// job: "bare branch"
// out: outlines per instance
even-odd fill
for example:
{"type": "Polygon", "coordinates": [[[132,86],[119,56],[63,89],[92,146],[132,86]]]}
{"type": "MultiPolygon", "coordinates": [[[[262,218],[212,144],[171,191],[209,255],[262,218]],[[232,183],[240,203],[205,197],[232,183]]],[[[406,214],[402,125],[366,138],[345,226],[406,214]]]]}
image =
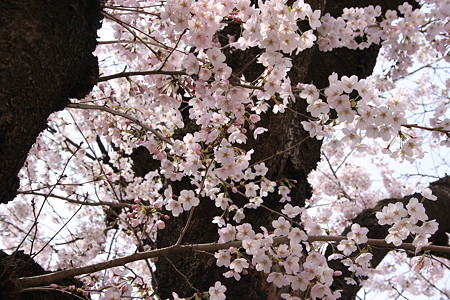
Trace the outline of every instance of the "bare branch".
{"type": "MultiPolygon", "coordinates": [[[[60,280],[84,274],[92,273],[111,268],[125,265],[132,262],[155,257],[160,257],[195,251],[205,251],[212,252],[233,247],[237,248],[242,247],[242,241],[232,241],[234,242],[220,243],[190,244],[191,245],[175,245],[159,249],[151,250],[144,252],[137,253],[108,261],[86,266],[37,276],[17,278],[15,282],[17,288],[21,289],[51,284],[60,280]]],[[[367,245],[375,246],[392,249],[402,249],[415,251],[416,247],[410,243],[404,243],[397,247],[391,244],[386,243],[383,239],[368,239],[367,245]]],[[[339,242],[348,238],[345,236],[328,236],[308,236],[308,242],[322,241],[323,242],[339,242]]],[[[421,251],[431,251],[445,253],[450,253],[450,247],[444,246],[424,246],[421,251]]],[[[288,237],[278,237],[273,239],[274,243],[281,243],[289,241],[288,237]]]]}
{"type": "Polygon", "coordinates": [[[107,81],[113,79],[128,77],[133,76],[157,75],[169,75],[173,76],[178,75],[188,75],[183,71],[177,71],[157,70],[152,70],[148,71],[142,71],[126,72],[122,72],[115,74],[100,77],[97,79],[97,83],[107,81]]]}
{"type": "Polygon", "coordinates": [[[405,127],[406,128],[416,128],[424,130],[431,131],[441,132],[448,135],[450,132],[450,130],[445,130],[444,128],[440,127],[435,128],[422,126],[414,124],[402,124],[401,126],[405,127]]]}

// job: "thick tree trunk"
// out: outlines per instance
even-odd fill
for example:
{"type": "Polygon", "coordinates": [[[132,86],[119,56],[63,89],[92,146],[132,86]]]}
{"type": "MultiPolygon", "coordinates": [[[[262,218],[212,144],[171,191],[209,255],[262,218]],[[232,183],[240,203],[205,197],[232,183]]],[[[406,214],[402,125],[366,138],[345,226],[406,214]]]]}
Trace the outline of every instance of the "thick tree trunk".
{"type": "MultiPolygon", "coordinates": [[[[167,258],[161,258],[156,264],[156,276],[158,293],[163,298],[171,297],[172,290],[184,297],[190,296],[195,292],[194,287],[201,291],[206,290],[218,280],[222,281],[227,287],[227,299],[279,299],[280,292],[267,284],[263,275],[259,272],[251,272],[247,275],[243,275],[241,280],[225,279],[222,275],[227,269],[215,267],[215,257],[205,253],[197,253],[192,256],[175,255],[167,258]]],[[[380,46],[373,46],[364,50],[337,49],[331,52],[324,53],[315,48],[303,52],[293,58],[293,67],[290,73],[291,80],[293,85],[299,82],[306,83],[313,83],[320,88],[328,86],[328,76],[333,72],[343,75],[357,75],[360,79],[369,76],[374,68],[380,46]]],[[[271,180],[285,179],[295,179],[297,183],[291,194],[293,205],[304,206],[305,201],[311,194],[311,189],[307,181],[307,176],[316,166],[320,158],[321,141],[308,139],[301,144],[265,162],[270,171],[266,177],[271,180]]],[[[297,144],[309,134],[303,130],[301,123],[305,118],[300,114],[307,115],[305,101],[299,100],[293,107],[299,114],[288,111],[283,114],[268,113],[262,116],[261,126],[270,129],[258,141],[250,140],[249,147],[256,149],[251,161],[254,162],[272,156],[297,144]]],[[[212,218],[221,213],[214,205],[213,201],[201,198],[201,205],[196,208],[182,243],[203,243],[216,241],[218,237],[216,225],[211,223],[212,218]]],[[[322,9],[322,14],[329,13],[334,16],[341,15],[344,7],[363,7],[371,5],[382,5],[383,11],[394,9],[405,1],[309,1],[314,9],[322,9]]],[[[166,228],[158,237],[158,247],[170,246],[175,243],[187,221],[188,213],[169,221],[166,228]]],[[[251,223],[256,230],[260,225],[269,228],[272,220],[279,217],[264,210],[246,210],[245,222],[251,223]]],[[[243,53],[238,51],[227,57],[227,62],[236,72],[258,53],[258,49],[251,49],[243,53]]],[[[263,204],[278,211],[282,206],[277,200],[269,197],[263,204]]],[[[245,73],[247,79],[258,76],[258,65],[252,64],[245,73]]],[[[174,184],[174,193],[188,186],[174,184]]],[[[239,206],[239,197],[234,197],[233,202],[239,206]]]]}
{"type": "MultiPolygon", "coordinates": [[[[0,0],[0,203],[6,203],[15,197],[19,182],[17,175],[23,165],[29,150],[39,134],[46,126],[48,116],[53,112],[63,109],[70,98],[81,98],[90,92],[98,75],[98,61],[92,54],[96,46],[96,30],[101,27],[100,0],[61,0],[57,1],[39,0],[0,0]]],[[[28,256],[20,252],[10,255],[0,252],[0,299],[77,299],[73,296],[56,291],[35,291],[18,294],[13,283],[15,277],[37,275],[47,273],[28,256]]],[[[81,286],[81,282],[74,280],[66,280],[60,284],[81,286]]]]}
{"type": "Polygon", "coordinates": [[[0,203],[6,203],[14,198],[19,184],[17,175],[25,160],[28,152],[38,135],[46,126],[47,117],[52,113],[65,107],[69,98],[82,98],[91,90],[98,75],[98,61],[92,54],[96,45],[96,32],[100,25],[100,0],[71,0],[59,1],[37,0],[1,0],[0,5],[0,198],[0,203]]]}

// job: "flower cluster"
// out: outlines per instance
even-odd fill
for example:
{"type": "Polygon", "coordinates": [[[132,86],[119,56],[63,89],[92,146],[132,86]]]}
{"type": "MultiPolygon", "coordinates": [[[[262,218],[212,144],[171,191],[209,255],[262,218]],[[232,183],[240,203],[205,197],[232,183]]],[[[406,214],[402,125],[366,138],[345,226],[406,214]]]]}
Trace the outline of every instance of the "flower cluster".
{"type": "MultiPolygon", "coordinates": [[[[414,234],[415,236],[413,243],[417,248],[417,252],[424,246],[428,246],[428,238],[438,230],[438,223],[434,220],[429,221],[423,205],[416,197],[411,197],[405,208],[402,202],[391,203],[384,207],[383,207],[382,211],[376,213],[376,216],[380,225],[392,225],[389,229],[389,234],[385,237],[386,242],[391,243],[397,246],[401,245],[403,240],[404,240],[410,236],[410,234],[414,234]]],[[[429,189],[425,189],[422,193],[423,199],[437,200],[436,198],[429,189]]]]}

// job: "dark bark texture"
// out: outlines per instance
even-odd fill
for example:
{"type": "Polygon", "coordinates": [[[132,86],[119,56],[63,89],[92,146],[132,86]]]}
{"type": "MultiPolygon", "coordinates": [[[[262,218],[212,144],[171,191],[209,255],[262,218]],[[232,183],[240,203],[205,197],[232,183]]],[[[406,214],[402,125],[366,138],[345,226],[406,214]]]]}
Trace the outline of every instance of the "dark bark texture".
{"type": "MultiPolygon", "coordinates": [[[[248,147],[256,149],[251,162],[273,157],[265,163],[269,169],[267,176],[270,180],[293,179],[298,182],[290,194],[294,205],[304,206],[305,201],[311,194],[311,189],[307,181],[307,176],[316,166],[320,158],[321,141],[308,139],[299,145],[296,145],[309,134],[303,130],[301,123],[307,114],[305,101],[300,100],[292,107],[297,113],[291,111],[281,114],[266,113],[259,125],[270,129],[259,140],[249,140],[248,147]],[[278,152],[291,148],[281,154],[278,152]]],[[[192,286],[203,292],[219,280],[227,286],[226,299],[280,299],[280,291],[267,284],[264,276],[259,272],[251,272],[247,275],[243,275],[241,280],[225,279],[222,275],[227,269],[215,267],[215,257],[205,253],[197,253],[192,256],[175,255],[158,260],[156,273],[157,291],[162,298],[171,297],[172,290],[184,297],[192,296],[195,292],[192,286]]],[[[380,47],[376,45],[364,50],[339,49],[324,53],[313,48],[293,57],[293,67],[289,75],[294,86],[297,82],[314,83],[319,89],[328,86],[328,76],[334,72],[343,75],[356,75],[360,78],[367,77],[372,73],[380,47]]],[[[182,243],[203,243],[216,241],[218,237],[216,224],[211,224],[212,218],[221,213],[214,205],[213,201],[201,198],[201,206],[196,207],[182,243]]],[[[313,9],[321,9],[324,15],[327,12],[334,16],[341,15],[344,7],[363,7],[371,5],[381,5],[383,11],[394,9],[405,1],[335,1],[323,1],[310,1],[313,9]]],[[[227,54],[227,63],[232,67],[234,72],[242,72],[248,80],[252,80],[258,76],[261,70],[259,65],[251,61],[259,53],[259,49],[250,49],[244,52],[238,51],[227,54]]],[[[170,246],[176,242],[188,219],[188,213],[185,213],[167,223],[166,229],[158,236],[158,247],[170,246]]],[[[278,215],[262,210],[246,210],[245,222],[251,223],[256,230],[262,225],[270,229],[272,220],[277,219],[278,215]]],[[[278,211],[282,206],[275,198],[269,196],[263,204],[278,211]]],[[[175,195],[181,190],[190,187],[185,183],[172,184],[175,195]]],[[[233,203],[242,206],[246,200],[233,195],[233,203]]],[[[224,28],[225,34],[237,34],[231,26],[224,28]]],[[[354,297],[356,290],[349,291],[354,297]]],[[[410,2],[416,6],[415,1],[410,2]]]]}
{"type": "MultiPolygon", "coordinates": [[[[77,293],[63,293],[59,290],[49,290],[45,291],[41,290],[24,291],[20,293],[18,291],[14,286],[14,278],[21,277],[41,275],[48,273],[28,255],[21,251],[8,255],[0,250],[0,300],[69,300],[80,299],[81,294],[77,293]]],[[[82,287],[82,282],[75,279],[66,279],[59,282],[54,282],[62,287],[70,287],[68,286],[82,287]]]]}
{"type": "Polygon", "coordinates": [[[0,0],[0,203],[6,203],[14,198],[19,184],[17,175],[25,160],[28,152],[38,135],[46,126],[48,116],[53,112],[63,109],[69,98],[82,98],[91,90],[98,75],[98,62],[92,53],[96,48],[97,29],[101,27],[100,0],[57,1],[41,0],[0,0]]]}

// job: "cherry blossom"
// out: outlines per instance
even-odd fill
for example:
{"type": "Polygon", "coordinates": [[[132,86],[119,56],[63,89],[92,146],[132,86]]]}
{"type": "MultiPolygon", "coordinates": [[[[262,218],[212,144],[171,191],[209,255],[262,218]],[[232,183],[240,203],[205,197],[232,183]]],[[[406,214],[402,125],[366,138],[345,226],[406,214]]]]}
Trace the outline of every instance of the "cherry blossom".
{"type": "MultiPolygon", "coordinates": [[[[341,292],[333,290],[333,277],[343,275],[331,268],[333,260],[339,260],[353,275],[343,279],[348,283],[388,289],[385,283],[389,268],[382,264],[375,271],[372,267],[373,249],[367,245],[369,229],[351,221],[365,209],[373,209],[380,199],[398,198],[418,192],[422,197],[387,204],[375,214],[379,224],[389,231],[384,241],[400,248],[410,236],[418,254],[440,226],[427,216],[423,203],[439,200],[432,190],[416,183],[401,184],[387,160],[418,162],[426,155],[426,144],[438,148],[449,148],[448,90],[450,81],[437,87],[422,78],[413,93],[399,83],[416,63],[430,67],[436,61],[450,62],[448,39],[449,1],[425,1],[427,9],[415,9],[406,2],[395,10],[384,11],[380,6],[344,8],[340,16],[332,16],[302,1],[268,0],[252,5],[250,0],[213,0],[109,1],[104,10],[118,21],[106,20],[118,42],[101,44],[96,53],[110,58],[101,68],[101,73],[110,74],[129,71],[152,70],[151,76],[130,76],[99,83],[88,97],[72,104],[97,105],[104,110],[77,109],[73,106],[49,118],[49,128],[56,128],[54,133],[44,132],[31,150],[21,175],[21,191],[46,192],[48,196],[21,194],[5,211],[22,221],[23,228],[32,228],[32,212],[27,202],[44,204],[51,193],[87,206],[78,214],[70,203],[63,209],[76,215],[77,225],[59,234],[63,244],[54,243],[54,252],[41,240],[30,244],[22,232],[2,223],[5,248],[14,249],[22,238],[24,248],[31,253],[38,247],[46,248],[36,259],[55,268],[71,268],[100,261],[106,255],[116,257],[156,249],[156,238],[166,230],[169,219],[186,216],[186,231],[194,208],[209,202],[219,212],[210,220],[218,234],[217,244],[233,242],[233,246],[213,250],[216,266],[225,268],[224,277],[239,280],[249,272],[263,272],[267,282],[278,288],[292,289],[281,294],[282,299],[301,299],[292,290],[312,299],[337,299],[341,292]],[[251,149],[254,141],[261,142],[272,133],[266,122],[268,117],[287,113],[302,119],[301,124],[310,138],[322,140],[322,158],[315,170],[307,176],[313,188],[303,205],[298,202],[301,193],[309,194],[291,178],[280,177],[268,157],[261,157],[260,149],[251,149]],[[327,52],[338,48],[365,49],[380,45],[380,74],[362,78],[355,75],[331,73],[325,86],[317,87],[315,82],[291,83],[294,60],[311,48],[327,52]],[[229,66],[228,54],[252,48],[260,51],[255,60],[262,70],[252,82],[229,66]],[[155,166],[141,178],[131,156],[140,146],[148,151],[155,166]],[[380,171],[382,189],[378,187],[367,169],[351,161],[351,157],[372,159],[380,171]],[[106,226],[102,212],[94,207],[106,203],[120,208],[113,225],[106,226]],[[272,202],[278,203],[265,227],[245,222],[267,209],[272,202]],[[236,36],[221,34],[228,24],[236,24],[241,30],[236,36]],[[73,246],[60,246],[74,238],[73,246]],[[52,190],[47,186],[50,182],[58,182],[52,190]],[[315,235],[329,240],[313,241],[315,235]],[[304,104],[306,112],[295,111],[304,104]],[[336,252],[324,257],[329,248],[336,252]]],[[[152,271],[142,264],[136,267],[135,279],[114,269],[114,275],[93,275],[92,286],[104,290],[99,298],[140,297],[139,293],[151,286],[152,271]]],[[[226,287],[217,281],[209,289],[196,293],[212,299],[226,299],[226,287]]],[[[284,158],[304,145],[294,139],[289,146],[272,155],[284,158]]],[[[432,266],[428,259],[423,263],[414,258],[411,269],[419,271],[432,266]]],[[[413,291],[414,286],[399,277],[391,280],[405,290],[413,291]]],[[[435,266],[430,282],[436,282],[444,272],[435,266]]],[[[57,223],[64,219],[45,211],[43,215],[57,223]]],[[[180,234],[179,246],[185,243],[183,230],[180,234]]]]}
{"type": "Polygon", "coordinates": [[[226,287],[222,285],[218,280],[213,287],[210,287],[208,293],[209,291],[210,299],[213,300],[222,300],[226,299],[225,293],[227,289],[226,288],[226,287]]]}

